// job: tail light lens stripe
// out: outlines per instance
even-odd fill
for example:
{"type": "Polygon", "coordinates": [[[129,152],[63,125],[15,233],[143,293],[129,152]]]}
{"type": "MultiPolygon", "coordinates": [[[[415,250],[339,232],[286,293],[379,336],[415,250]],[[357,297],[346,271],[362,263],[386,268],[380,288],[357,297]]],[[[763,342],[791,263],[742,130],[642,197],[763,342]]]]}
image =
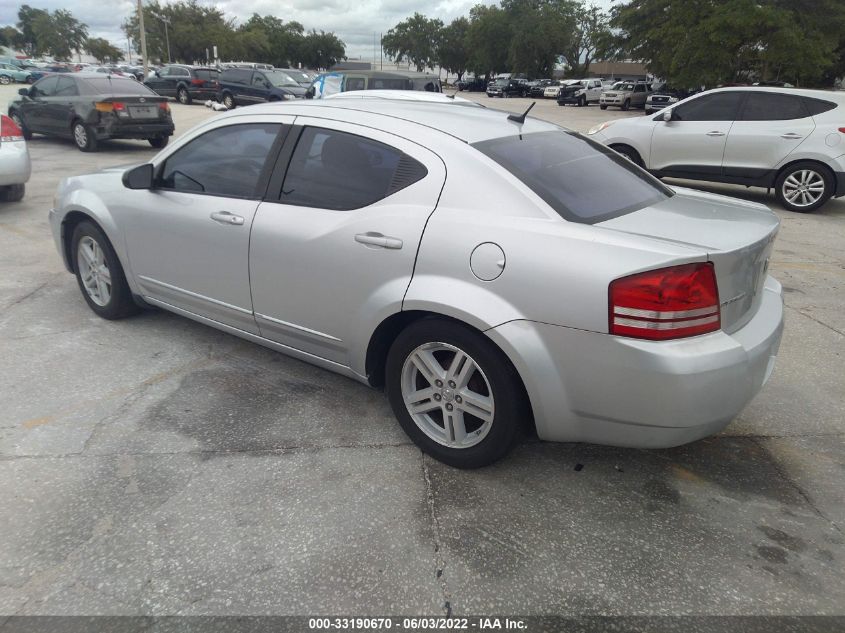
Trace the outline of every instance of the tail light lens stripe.
{"type": "Polygon", "coordinates": [[[620,326],[639,328],[643,328],[651,330],[673,330],[677,329],[695,327],[719,322],[719,315],[715,314],[703,318],[680,321],[664,321],[660,322],[650,321],[643,321],[621,318],[614,318],[614,324],[620,326]]]}
{"type": "Polygon", "coordinates": [[[614,315],[635,317],[636,318],[665,320],[691,318],[703,315],[707,315],[719,312],[719,306],[714,305],[703,308],[681,311],[670,311],[662,312],[614,306],[614,315]]]}

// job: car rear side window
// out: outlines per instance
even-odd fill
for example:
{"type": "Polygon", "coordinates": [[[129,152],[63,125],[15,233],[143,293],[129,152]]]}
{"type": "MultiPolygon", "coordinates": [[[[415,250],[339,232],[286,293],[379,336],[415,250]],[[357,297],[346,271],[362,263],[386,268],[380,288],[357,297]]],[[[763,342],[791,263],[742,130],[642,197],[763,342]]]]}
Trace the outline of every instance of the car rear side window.
{"type": "Polygon", "coordinates": [[[237,198],[258,198],[262,194],[257,189],[271,149],[282,127],[280,124],[264,123],[250,123],[233,125],[212,130],[196,138],[169,156],[161,169],[156,188],[193,193],[198,193],[237,198]]]}
{"type": "Polygon", "coordinates": [[[729,91],[702,96],[686,102],[673,110],[673,118],[684,121],[733,121],[737,119],[740,104],[744,93],[737,91],[729,91]]]}
{"type": "Polygon", "coordinates": [[[207,81],[216,81],[218,78],[218,72],[213,70],[205,69],[198,69],[194,71],[195,78],[207,81]]]}
{"type": "Polygon", "coordinates": [[[831,110],[837,107],[836,103],[809,97],[801,97],[810,115],[814,116],[831,110]]]}
{"type": "Polygon", "coordinates": [[[476,143],[473,146],[518,178],[566,220],[582,223],[591,224],[629,213],[649,205],[661,202],[672,195],[671,191],[654,178],[614,151],[575,133],[561,131],[557,132],[542,132],[504,137],[476,143]]]}
{"type": "Polygon", "coordinates": [[[280,203],[335,210],[352,210],[372,204],[424,178],[428,172],[424,166],[398,149],[364,137],[334,130],[306,126],[301,135],[290,161],[281,192],[280,203]]]}
{"type": "Polygon", "coordinates": [[[749,92],[743,107],[742,120],[749,121],[761,121],[788,120],[804,118],[810,116],[800,96],[764,91],[758,92],[749,92]]]}

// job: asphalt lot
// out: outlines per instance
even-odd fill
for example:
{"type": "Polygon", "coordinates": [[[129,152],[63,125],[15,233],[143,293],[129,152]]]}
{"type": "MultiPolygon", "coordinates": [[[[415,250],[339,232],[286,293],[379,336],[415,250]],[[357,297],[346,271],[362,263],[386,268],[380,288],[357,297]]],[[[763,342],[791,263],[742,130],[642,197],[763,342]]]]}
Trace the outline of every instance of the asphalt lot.
{"type": "MultiPolygon", "coordinates": [[[[380,392],[163,311],[117,322],[102,321],[89,310],[54,249],[46,219],[56,185],[62,177],[149,158],[155,153],[145,142],[108,142],[95,154],[82,154],[70,142],[36,137],[29,144],[34,170],[24,201],[0,207],[0,616],[44,614],[557,614],[568,615],[667,614],[845,614],[845,200],[832,201],[821,212],[806,216],[778,210],[783,223],[770,270],[784,284],[788,323],[774,375],[762,392],[723,434],[681,448],[654,451],[543,443],[529,437],[509,458],[490,468],[459,472],[423,456],[402,433],[380,392]]],[[[531,114],[583,130],[604,119],[642,114],[567,107],[540,100],[531,114]]],[[[172,105],[178,134],[214,113],[205,107],[172,105]]],[[[697,187],[777,205],[765,192],[726,186],[697,187]]],[[[522,111],[529,99],[495,100],[496,107],[522,111]]],[[[3,86],[0,98],[6,104],[17,86],[3,86]]]]}

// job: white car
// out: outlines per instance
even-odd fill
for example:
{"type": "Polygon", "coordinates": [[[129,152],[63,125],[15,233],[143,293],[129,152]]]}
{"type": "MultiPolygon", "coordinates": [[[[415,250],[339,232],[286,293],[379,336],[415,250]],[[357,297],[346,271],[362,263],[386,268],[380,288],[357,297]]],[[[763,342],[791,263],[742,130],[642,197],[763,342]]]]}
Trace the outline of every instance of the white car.
{"type": "Polygon", "coordinates": [[[790,211],[809,212],[819,209],[829,198],[845,196],[845,125],[844,114],[845,96],[836,92],[759,87],[717,89],[697,94],[662,110],[656,115],[633,119],[619,119],[599,124],[587,132],[589,136],[619,152],[657,176],[730,183],[774,189],[782,205],[790,211]]]}
{"type": "Polygon", "coordinates": [[[577,82],[579,80],[564,80],[557,83],[549,86],[545,89],[543,94],[543,98],[551,98],[556,99],[558,98],[563,87],[577,82]]]}
{"type": "Polygon", "coordinates": [[[0,201],[13,202],[21,200],[25,192],[25,184],[29,179],[31,171],[31,165],[28,151],[21,127],[7,115],[0,115],[0,201]]]}
{"type": "Polygon", "coordinates": [[[561,87],[557,99],[559,105],[572,104],[584,107],[590,103],[599,103],[600,97],[602,93],[602,83],[600,79],[581,79],[567,82],[567,85],[561,87]]]}

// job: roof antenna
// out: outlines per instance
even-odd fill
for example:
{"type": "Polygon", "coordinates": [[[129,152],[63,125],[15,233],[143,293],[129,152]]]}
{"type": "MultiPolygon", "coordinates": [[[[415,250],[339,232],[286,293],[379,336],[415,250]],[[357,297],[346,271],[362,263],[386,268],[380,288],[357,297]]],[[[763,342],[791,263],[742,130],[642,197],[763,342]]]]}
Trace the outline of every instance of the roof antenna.
{"type": "Polygon", "coordinates": [[[534,106],[536,102],[532,102],[526,110],[526,111],[521,114],[511,114],[506,118],[509,120],[514,121],[520,124],[524,124],[527,115],[534,106]]]}

